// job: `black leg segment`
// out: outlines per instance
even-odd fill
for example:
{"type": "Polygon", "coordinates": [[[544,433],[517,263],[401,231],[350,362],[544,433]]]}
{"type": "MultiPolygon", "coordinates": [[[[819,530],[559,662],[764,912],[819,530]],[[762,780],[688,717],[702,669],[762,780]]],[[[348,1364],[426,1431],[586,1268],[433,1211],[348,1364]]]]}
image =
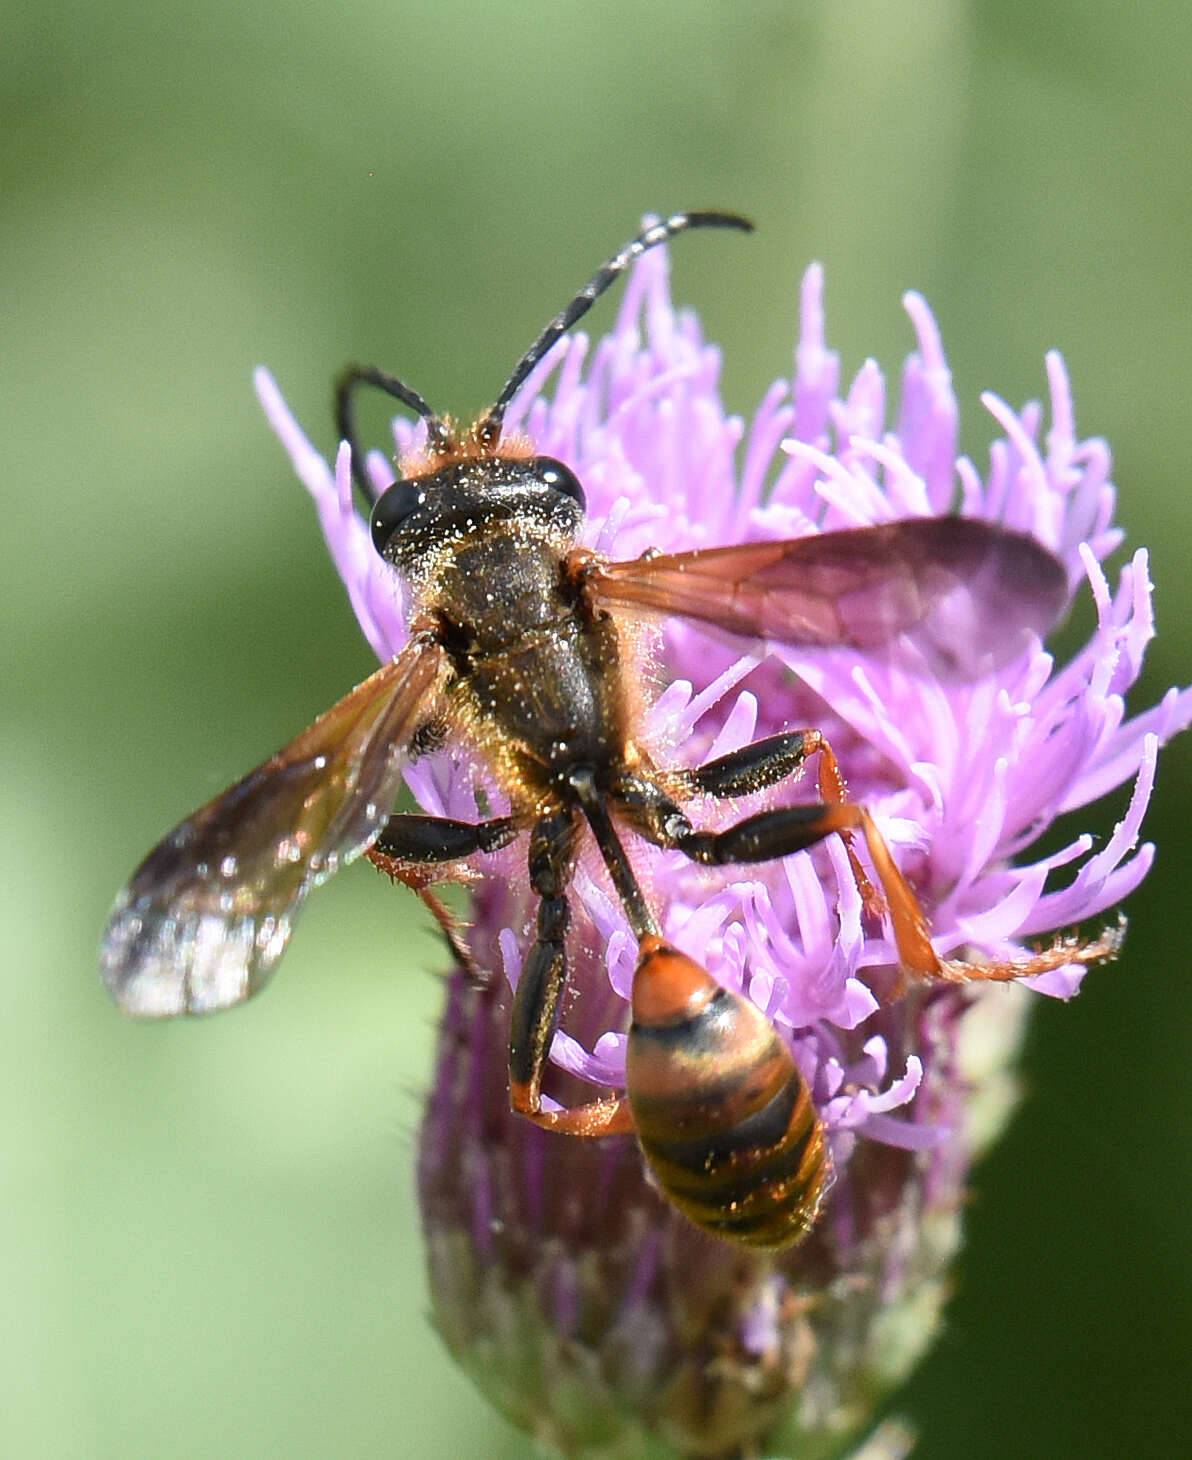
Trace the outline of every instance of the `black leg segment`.
{"type": "Polygon", "coordinates": [[[531,885],[540,898],[537,923],[537,935],[523,965],[515,996],[511,1020],[509,1056],[511,1098],[537,1110],[545,1065],[561,1011],[561,998],[566,980],[565,937],[571,916],[565,892],[573,853],[576,828],[572,812],[560,810],[541,818],[531,834],[529,865],[531,885]]]}
{"type": "MultiPolygon", "coordinates": [[[[590,767],[576,767],[570,772],[569,781],[591,829],[635,936],[639,941],[645,937],[659,935],[660,929],[642,893],[627,857],[609,817],[604,795],[597,786],[595,775],[590,767]]],[[[639,779],[626,777],[626,781],[639,779]]]]}
{"type": "MultiPolygon", "coordinates": [[[[862,809],[847,800],[846,789],[834,755],[818,730],[797,730],[765,738],[682,775],[689,790],[726,799],[740,797],[770,787],[800,768],[809,756],[818,754],[820,802],[764,811],[719,832],[697,831],[680,805],[647,776],[631,773],[622,775],[614,785],[615,804],[648,840],[665,848],[678,850],[703,865],[757,862],[781,858],[808,847],[836,832],[843,835],[848,845],[850,832],[862,825],[862,809]]],[[[871,889],[850,847],[850,856],[863,896],[871,889]]]]}
{"type": "Polygon", "coordinates": [[[810,751],[805,732],[793,731],[765,738],[707,763],[691,772],[690,779],[693,790],[720,798],[736,798],[767,788],[788,776],[802,765],[810,751]]]}
{"type": "Polygon", "coordinates": [[[397,862],[429,864],[459,860],[480,852],[489,852],[507,845],[517,834],[517,825],[511,817],[502,817],[479,823],[475,823],[412,813],[392,815],[373,846],[374,851],[397,862]]]}
{"type": "Polygon", "coordinates": [[[705,865],[757,862],[781,858],[811,846],[833,833],[850,831],[859,824],[859,808],[847,803],[831,805],[816,803],[762,812],[718,833],[696,831],[689,827],[674,838],[672,845],[695,861],[705,865]]]}

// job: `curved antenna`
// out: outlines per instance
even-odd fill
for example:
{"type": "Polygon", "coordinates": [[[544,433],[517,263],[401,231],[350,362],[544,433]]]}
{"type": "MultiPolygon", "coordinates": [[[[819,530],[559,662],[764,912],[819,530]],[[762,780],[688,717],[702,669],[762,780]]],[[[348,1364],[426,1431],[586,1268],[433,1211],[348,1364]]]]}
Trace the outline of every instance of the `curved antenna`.
{"type": "Polygon", "coordinates": [[[534,367],[561,336],[571,328],[629,265],[646,251],[687,230],[699,227],[731,227],[750,233],[754,226],[748,219],[736,214],[712,211],[694,211],[674,215],[648,226],[615,255],[607,261],[561,312],[554,316],[525,355],[519,360],[493,406],[478,422],[474,430],[482,443],[491,448],[499,440],[505,411],[510,401],[534,367]]]}
{"type": "Polygon", "coordinates": [[[338,378],[335,387],[335,419],[340,438],[350,445],[352,476],[371,506],[375,494],[365,471],[365,453],[359,441],[356,429],[353,397],[356,387],[362,384],[372,385],[384,391],[415,412],[427,423],[427,448],[432,455],[447,455],[453,448],[453,439],[445,423],[429,406],[422,396],[399,379],[373,366],[354,366],[346,368],[338,378]]]}

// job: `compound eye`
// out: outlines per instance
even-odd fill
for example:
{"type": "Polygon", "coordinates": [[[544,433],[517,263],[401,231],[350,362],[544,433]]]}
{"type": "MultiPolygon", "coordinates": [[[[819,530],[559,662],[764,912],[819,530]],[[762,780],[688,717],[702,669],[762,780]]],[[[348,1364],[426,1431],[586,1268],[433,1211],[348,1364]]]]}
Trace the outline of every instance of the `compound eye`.
{"type": "Polygon", "coordinates": [[[399,531],[405,522],[425,501],[425,492],[417,482],[402,479],[395,482],[385,490],[372,509],[370,524],[372,539],[378,553],[382,553],[394,534],[399,531]]]}
{"type": "Polygon", "coordinates": [[[582,486],[573,472],[557,459],[546,457],[534,458],[532,469],[536,479],[562,494],[575,500],[581,508],[586,508],[586,499],[582,486]]]}

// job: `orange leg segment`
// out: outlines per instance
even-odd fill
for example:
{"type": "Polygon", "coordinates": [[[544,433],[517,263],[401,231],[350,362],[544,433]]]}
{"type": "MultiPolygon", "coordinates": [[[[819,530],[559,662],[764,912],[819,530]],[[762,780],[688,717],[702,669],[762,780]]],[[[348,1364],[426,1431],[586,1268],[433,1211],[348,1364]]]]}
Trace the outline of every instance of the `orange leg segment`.
{"type": "Polygon", "coordinates": [[[540,1082],[510,1082],[511,1109],[543,1128],[565,1134],[588,1138],[633,1133],[634,1124],[627,1100],[623,1097],[608,1097],[568,1109],[546,1110],[542,1108],[540,1082]]]}

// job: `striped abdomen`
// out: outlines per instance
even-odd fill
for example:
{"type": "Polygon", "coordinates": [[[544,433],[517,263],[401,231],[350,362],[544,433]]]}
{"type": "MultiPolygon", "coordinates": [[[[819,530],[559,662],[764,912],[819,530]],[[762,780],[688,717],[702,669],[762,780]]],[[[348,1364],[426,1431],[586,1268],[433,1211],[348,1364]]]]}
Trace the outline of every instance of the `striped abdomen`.
{"type": "Polygon", "coordinates": [[[813,1224],[829,1170],[822,1129],[805,1081],[791,1055],[763,1014],[748,1000],[722,989],[699,965],[657,938],[643,939],[633,990],[633,1019],[627,1049],[626,1090],[641,1148],[663,1192],[694,1222],[708,1232],[745,1245],[778,1248],[798,1241],[813,1224]]]}

